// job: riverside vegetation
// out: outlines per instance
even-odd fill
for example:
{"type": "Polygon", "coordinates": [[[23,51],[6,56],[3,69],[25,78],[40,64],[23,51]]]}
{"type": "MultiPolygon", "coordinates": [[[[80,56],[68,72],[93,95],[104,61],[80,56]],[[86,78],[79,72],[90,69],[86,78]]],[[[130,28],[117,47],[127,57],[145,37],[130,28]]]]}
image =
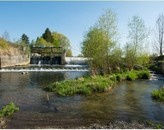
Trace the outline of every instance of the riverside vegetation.
{"type": "Polygon", "coordinates": [[[10,102],[10,103],[2,107],[2,109],[0,111],[0,129],[5,128],[7,123],[7,119],[8,121],[7,117],[12,115],[13,114],[20,109],[12,102],[10,102]]]}
{"type": "Polygon", "coordinates": [[[71,80],[67,80],[59,82],[56,82],[46,87],[45,89],[48,91],[54,92],[59,95],[64,96],[69,96],[77,94],[85,95],[89,95],[93,93],[94,92],[99,92],[97,93],[105,92],[109,91],[112,87],[113,86],[118,82],[119,82],[123,80],[128,80],[130,81],[138,79],[148,79],[150,75],[150,72],[147,70],[133,70],[131,71],[130,71],[122,73],[114,73],[110,75],[106,75],[102,76],[99,75],[95,76],[88,76],[75,79],[71,80]]]}
{"type": "Polygon", "coordinates": [[[154,90],[152,93],[152,97],[157,100],[160,101],[164,101],[164,87],[161,88],[157,90],[154,90]]]}
{"type": "Polygon", "coordinates": [[[11,103],[10,103],[7,105],[2,107],[2,109],[0,111],[0,118],[5,116],[9,116],[13,114],[15,112],[19,110],[20,109],[16,106],[15,105],[12,101],[11,103]]]}

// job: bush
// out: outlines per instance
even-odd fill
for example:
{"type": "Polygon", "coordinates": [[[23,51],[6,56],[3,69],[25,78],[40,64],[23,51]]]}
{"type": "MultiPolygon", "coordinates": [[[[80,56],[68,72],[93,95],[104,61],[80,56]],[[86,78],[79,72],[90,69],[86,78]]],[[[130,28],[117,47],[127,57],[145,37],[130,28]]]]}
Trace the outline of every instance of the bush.
{"type": "Polygon", "coordinates": [[[4,49],[7,48],[8,48],[8,42],[6,41],[2,38],[0,38],[0,48],[4,49]]]}
{"type": "Polygon", "coordinates": [[[152,93],[153,100],[154,99],[161,101],[164,101],[164,87],[161,88],[157,90],[154,90],[152,93]]]}
{"type": "Polygon", "coordinates": [[[137,73],[138,79],[149,79],[150,77],[150,72],[146,70],[141,70],[143,71],[138,71],[137,73]]]}
{"type": "Polygon", "coordinates": [[[136,80],[138,78],[136,73],[132,71],[130,72],[128,72],[127,76],[127,80],[132,81],[132,80],[136,80]]]}
{"type": "Polygon", "coordinates": [[[0,112],[0,117],[2,117],[6,116],[11,115],[15,112],[19,110],[19,108],[15,106],[16,105],[12,102],[2,108],[0,112]]]}

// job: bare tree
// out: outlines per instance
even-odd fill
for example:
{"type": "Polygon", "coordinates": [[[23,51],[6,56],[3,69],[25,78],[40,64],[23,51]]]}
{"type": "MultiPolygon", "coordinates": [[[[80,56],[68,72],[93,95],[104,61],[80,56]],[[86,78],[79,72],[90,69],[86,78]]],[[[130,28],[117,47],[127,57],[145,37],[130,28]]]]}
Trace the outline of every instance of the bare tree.
{"type": "Polygon", "coordinates": [[[5,31],[2,36],[5,40],[10,41],[10,37],[8,32],[6,31],[5,31]]]}
{"type": "Polygon", "coordinates": [[[125,60],[129,67],[129,69],[132,69],[133,68],[135,64],[141,64],[139,63],[140,59],[143,59],[144,61],[143,56],[145,57],[145,52],[146,48],[144,48],[145,43],[147,42],[147,39],[149,35],[149,32],[146,26],[145,25],[144,21],[138,16],[133,16],[132,20],[130,21],[128,25],[129,29],[128,42],[125,47],[125,60]],[[143,50],[144,49],[144,52],[143,50]]]}
{"type": "Polygon", "coordinates": [[[154,48],[155,48],[161,57],[163,54],[164,39],[164,15],[162,14],[158,16],[156,23],[155,34],[156,38],[155,39],[154,48]]]}

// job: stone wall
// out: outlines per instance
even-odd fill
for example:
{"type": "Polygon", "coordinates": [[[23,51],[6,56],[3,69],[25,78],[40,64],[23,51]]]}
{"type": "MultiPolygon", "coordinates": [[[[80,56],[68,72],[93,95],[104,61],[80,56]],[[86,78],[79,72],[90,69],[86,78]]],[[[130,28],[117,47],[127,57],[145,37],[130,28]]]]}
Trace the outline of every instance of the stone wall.
{"type": "Polygon", "coordinates": [[[26,65],[30,63],[30,56],[28,55],[0,55],[0,68],[13,66],[20,65],[26,65]]]}

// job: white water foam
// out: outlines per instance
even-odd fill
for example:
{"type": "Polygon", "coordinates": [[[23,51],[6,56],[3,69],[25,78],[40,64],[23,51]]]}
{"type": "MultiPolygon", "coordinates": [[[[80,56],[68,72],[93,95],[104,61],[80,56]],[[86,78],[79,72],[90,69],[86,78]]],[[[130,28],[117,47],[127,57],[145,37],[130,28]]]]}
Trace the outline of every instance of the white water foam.
{"type": "Polygon", "coordinates": [[[85,72],[90,71],[88,69],[84,68],[61,68],[63,69],[59,68],[35,68],[31,69],[0,69],[0,72],[69,72],[67,71],[72,72],[77,72],[75,71],[80,72],[85,72]]]}

